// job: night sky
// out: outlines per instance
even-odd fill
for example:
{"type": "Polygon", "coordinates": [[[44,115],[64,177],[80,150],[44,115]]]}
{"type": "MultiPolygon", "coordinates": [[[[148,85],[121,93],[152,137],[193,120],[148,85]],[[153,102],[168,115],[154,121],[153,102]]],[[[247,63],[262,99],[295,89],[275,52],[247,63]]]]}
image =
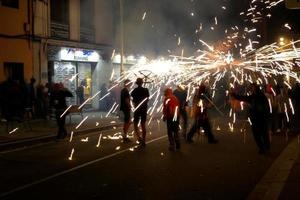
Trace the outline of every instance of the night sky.
{"type": "MultiPolygon", "coordinates": [[[[240,12],[247,10],[251,1],[245,0],[123,0],[124,8],[125,49],[126,53],[141,54],[149,55],[155,57],[160,55],[177,54],[183,50],[187,54],[191,54],[203,46],[197,41],[200,39],[212,44],[224,40],[225,35],[224,31],[234,26],[241,28],[246,26],[252,28],[256,26],[243,20],[246,19],[240,16],[240,12]],[[199,29],[202,23],[202,30],[195,33],[196,29],[199,29]],[[146,11],[146,16],[144,20],[141,19],[146,11]],[[180,45],[178,45],[178,39],[180,36],[180,45]],[[215,16],[217,19],[217,26],[215,23],[215,16]]],[[[267,42],[271,42],[277,37],[283,33],[288,34],[299,32],[297,25],[300,19],[299,10],[289,10],[284,7],[284,3],[281,3],[270,11],[265,9],[261,12],[270,12],[273,17],[266,19],[266,27],[268,38],[267,42]],[[287,30],[283,27],[286,22],[292,26],[293,30],[287,30]]]]}

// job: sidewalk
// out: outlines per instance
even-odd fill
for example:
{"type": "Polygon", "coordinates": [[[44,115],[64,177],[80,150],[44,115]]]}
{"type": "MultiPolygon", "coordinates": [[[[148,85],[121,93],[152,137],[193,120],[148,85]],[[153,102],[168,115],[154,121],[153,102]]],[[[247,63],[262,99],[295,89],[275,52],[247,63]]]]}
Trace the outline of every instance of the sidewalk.
{"type": "Polygon", "coordinates": [[[287,178],[284,183],[286,183],[285,184],[282,190],[278,199],[283,199],[281,200],[290,199],[296,200],[294,199],[300,199],[299,187],[300,185],[300,138],[299,136],[293,147],[294,153],[295,154],[294,157],[291,156],[287,158],[290,161],[288,162],[293,162],[293,164],[289,172],[289,174],[287,178]]]}
{"type": "MultiPolygon", "coordinates": [[[[7,132],[5,123],[1,122],[0,127],[0,151],[23,147],[35,144],[42,142],[47,142],[55,139],[57,134],[57,127],[55,119],[46,120],[42,119],[36,119],[29,122],[30,123],[24,122],[22,123],[14,122],[12,126],[10,126],[8,132],[7,132]]],[[[69,135],[72,131],[77,134],[92,132],[96,131],[105,130],[122,125],[121,121],[115,114],[111,114],[106,118],[106,112],[92,111],[93,112],[83,112],[83,116],[71,114],[71,121],[69,114],[66,119],[66,127],[69,135]],[[84,121],[76,130],[76,128],[83,119],[84,121]]]]}

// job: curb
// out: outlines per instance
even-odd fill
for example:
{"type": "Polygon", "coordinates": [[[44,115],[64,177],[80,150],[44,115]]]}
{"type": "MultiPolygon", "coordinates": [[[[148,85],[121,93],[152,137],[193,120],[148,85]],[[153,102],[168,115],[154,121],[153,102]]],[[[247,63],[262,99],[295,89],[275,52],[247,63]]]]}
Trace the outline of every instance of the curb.
{"type": "MultiPolygon", "coordinates": [[[[12,150],[20,148],[23,148],[35,145],[41,143],[46,143],[52,141],[54,141],[56,138],[56,134],[50,134],[52,135],[34,137],[23,139],[17,139],[13,141],[8,142],[0,143],[0,153],[4,151],[12,150]]],[[[98,131],[108,130],[114,127],[120,127],[124,124],[120,123],[117,123],[109,125],[95,128],[86,129],[75,131],[74,130],[74,134],[78,136],[79,135],[90,133],[98,131]]]]}

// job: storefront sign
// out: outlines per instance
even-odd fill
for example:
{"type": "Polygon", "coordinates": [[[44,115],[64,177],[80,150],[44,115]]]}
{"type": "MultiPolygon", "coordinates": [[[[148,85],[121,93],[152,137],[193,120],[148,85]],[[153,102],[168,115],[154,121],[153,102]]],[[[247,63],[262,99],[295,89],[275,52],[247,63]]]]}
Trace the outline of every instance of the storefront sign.
{"type": "Polygon", "coordinates": [[[76,61],[83,61],[94,62],[98,62],[100,58],[99,54],[95,51],[91,50],[87,50],[70,48],[62,48],[60,52],[60,58],[61,60],[76,61]]]}

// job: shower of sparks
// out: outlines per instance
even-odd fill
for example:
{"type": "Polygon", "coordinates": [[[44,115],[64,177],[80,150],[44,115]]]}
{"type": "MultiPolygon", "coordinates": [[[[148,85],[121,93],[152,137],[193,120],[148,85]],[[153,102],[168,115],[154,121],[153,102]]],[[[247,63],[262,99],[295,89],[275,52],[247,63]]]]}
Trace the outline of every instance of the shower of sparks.
{"type": "Polygon", "coordinates": [[[91,98],[87,98],[78,108],[79,109],[81,109],[90,99],[91,98]]]}
{"type": "Polygon", "coordinates": [[[17,128],[13,129],[13,130],[8,133],[11,134],[17,131],[19,128],[17,128]]]}
{"type": "Polygon", "coordinates": [[[133,109],[132,108],[132,112],[135,112],[147,99],[148,101],[148,97],[144,99],[133,109]]]}
{"type": "Polygon", "coordinates": [[[234,128],[233,124],[229,123],[228,125],[229,125],[230,132],[234,132],[234,128]]]}
{"type": "Polygon", "coordinates": [[[248,116],[248,121],[251,126],[252,126],[252,123],[250,118],[248,116]]]}
{"type": "Polygon", "coordinates": [[[144,21],[146,17],[146,14],[148,13],[144,12],[142,19],[142,21],[144,21]]]}
{"type": "Polygon", "coordinates": [[[285,102],[284,104],[284,108],[286,116],[287,122],[291,121],[289,119],[288,111],[287,110],[287,106],[285,102]]]}
{"type": "Polygon", "coordinates": [[[114,69],[112,69],[111,78],[110,76],[110,81],[112,81],[114,76],[114,69]]]}
{"type": "Polygon", "coordinates": [[[101,137],[102,139],[102,134],[100,134],[98,140],[96,147],[98,147],[96,148],[100,147],[101,137]]]}
{"type": "Polygon", "coordinates": [[[108,113],[107,113],[105,117],[107,118],[113,110],[116,104],[116,102],[114,102],[113,106],[111,108],[108,113]]]}
{"type": "Polygon", "coordinates": [[[175,111],[173,118],[173,121],[177,121],[177,116],[178,118],[177,114],[178,116],[178,106],[176,106],[175,111]]]}
{"type": "Polygon", "coordinates": [[[87,137],[80,140],[83,142],[88,142],[89,140],[89,138],[87,137]]]}
{"type": "Polygon", "coordinates": [[[109,95],[110,95],[110,92],[108,92],[108,93],[104,95],[104,96],[99,99],[99,101],[103,100],[103,99],[109,95]]]}
{"type": "Polygon", "coordinates": [[[75,129],[77,130],[88,118],[88,116],[86,116],[76,127],[75,129]]]}
{"type": "Polygon", "coordinates": [[[75,148],[72,148],[70,156],[69,155],[68,159],[71,160],[73,159],[74,149],[75,148]]]}
{"type": "Polygon", "coordinates": [[[115,55],[115,49],[114,49],[111,56],[111,59],[112,61],[115,55]]]}
{"type": "Polygon", "coordinates": [[[70,137],[69,142],[72,142],[74,132],[72,130],[71,133],[70,137]]]}
{"type": "Polygon", "coordinates": [[[272,106],[270,98],[268,98],[269,108],[270,113],[272,113],[272,106]]]}
{"type": "MultiPolygon", "coordinates": [[[[179,84],[184,85],[187,92],[186,101],[190,103],[193,99],[198,87],[202,83],[207,84],[211,92],[210,97],[211,104],[219,111],[219,107],[212,102],[219,97],[229,98],[230,91],[239,91],[239,86],[246,86],[252,83],[257,83],[262,88],[268,84],[287,86],[290,91],[295,83],[300,83],[299,77],[296,70],[298,65],[295,60],[299,59],[300,51],[300,40],[290,42],[284,41],[284,44],[275,42],[264,46],[260,45],[261,36],[257,24],[267,17],[271,17],[271,8],[272,8],[283,2],[282,0],[258,1],[254,0],[249,2],[249,7],[240,13],[240,17],[246,22],[247,26],[237,26],[227,27],[224,31],[224,38],[215,44],[212,42],[207,42],[202,38],[197,38],[195,45],[200,48],[189,57],[187,52],[178,46],[183,45],[181,39],[178,34],[174,34],[174,45],[178,47],[178,51],[169,50],[170,56],[153,60],[148,60],[144,63],[139,63],[133,66],[122,74],[118,79],[114,81],[114,85],[108,89],[108,93],[101,95],[100,101],[111,94],[111,90],[116,87],[125,79],[135,80],[139,76],[141,71],[150,71],[153,76],[150,78],[145,76],[147,82],[145,85],[149,90],[151,97],[144,99],[138,106],[132,108],[133,113],[147,100],[149,105],[147,112],[149,119],[148,126],[153,120],[157,120],[157,128],[160,129],[160,121],[159,117],[163,108],[163,96],[161,91],[167,87],[174,88],[179,84]],[[221,91],[218,85],[225,80],[226,85],[221,91]],[[280,84],[276,77],[283,77],[284,81],[280,84]],[[175,55],[171,55],[171,52],[179,52],[175,55]]],[[[241,102],[238,106],[232,105],[230,110],[227,116],[234,119],[228,124],[230,132],[233,132],[235,123],[239,115],[237,114],[239,107],[242,111],[248,104],[241,102]]],[[[200,22],[195,29],[197,34],[205,29],[218,30],[222,21],[215,17],[211,24],[205,26],[200,22]]],[[[283,105],[287,121],[289,121],[289,111],[293,114],[295,113],[291,99],[283,105]]],[[[114,103],[105,117],[117,110],[119,101],[114,103]]],[[[227,12],[227,8],[222,5],[217,7],[223,12],[227,12]]],[[[282,26],[290,30],[293,29],[287,22],[282,26]]],[[[118,139],[119,135],[117,134],[112,136],[108,136],[108,139],[118,139]]],[[[109,80],[114,80],[115,76],[115,71],[113,70],[109,80]]],[[[193,10],[187,14],[193,16],[197,12],[193,10]]],[[[203,113],[203,102],[198,102],[203,113]]],[[[97,148],[103,135],[100,134],[97,146],[97,148]]],[[[272,113],[271,102],[269,98],[270,113],[272,113]]],[[[144,21],[147,13],[144,12],[142,19],[144,21]]],[[[276,97],[275,91],[271,88],[274,97],[276,97]]],[[[252,125],[250,118],[248,118],[249,125],[252,125]]],[[[115,53],[115,49],[112,54],[112,58],[115,53]]],[[[84,119],[76,128],[82,124],[84,119]]],[[[220,130],[219,125],[216,130],[220,130]]]]}
{"type": "Polygon", "coordinates": [[[134,148],[128,148],[130,149],[128,150],[133,152],[134,150],[134,148]]]}
{"type": "Polygon", "coordinates": [[[289,24],[287,23],[283,26],[285,27],[290,30],[291,30],[291,28],[289,24]]]}
{"type": "Polygon", "coordinates": [[[72,106],[71,104],[60,116],[60,118],[62,118],[72,106]]]}
{"type": "Polygon", "coordinates": [[[75,80],[75,79],[79,74],[80,73],[76,73],[76,74],[72,76],[69,80],[71,82],[75,80]]]}
{"type": "Polygon", "coordinates": [[[233,116],[233,125],[236,121],[236,113],[234,113],[233,116]]]}

